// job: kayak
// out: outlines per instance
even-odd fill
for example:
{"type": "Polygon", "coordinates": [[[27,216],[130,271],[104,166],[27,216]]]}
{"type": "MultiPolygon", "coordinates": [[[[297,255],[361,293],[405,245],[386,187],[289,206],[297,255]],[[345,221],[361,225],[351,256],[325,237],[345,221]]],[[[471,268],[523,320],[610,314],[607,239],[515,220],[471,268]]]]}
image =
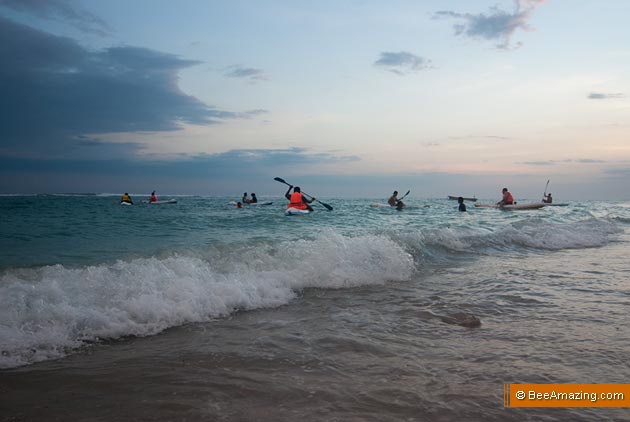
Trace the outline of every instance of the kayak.
{"type": "Polygon", "coordinates": [[[505,205],[501,206],[494,204],[474,204],[475,207],[480,208],[494,208],[504,210],[530,210],[543,208],[545,204],[539,203],[531,203],[527,204],[523,204],[505,205]]]}
{"type": "Polygon", "coordinates": [[[570,205],[567,203],[553,203],[547,204],[549,203],[543,203],[543,206],[547,207],[550,206],[557,206],[562,207],[570,205]]]}
{"type": "MultiPolygon", "coordinates": [[[[476,202],[477,200],[477,198],[471,197],[463,197],[463,200],[466,201],[476,202]]],[[[458,200],[459,197],[458,196],[454,196],[448,195],[448,199],[451,200],[458,200]]]]}
{"type": "MultiPolygon", "coordinates": [[[[245,203],[241,205],[245,206],[247,205],[256,206],[264,206],[271,205],[274,203],[271,201],[262,201],[264,202],[250,203],[245,203]]],[[[230,201],[226,204],[229,205],[235,205],[238,203],[235,201],[230,201]]]]}
{"type": "Polygon", "coordinates": [[[152,202],[148,202],[149,205],[156,205],[169,204],[173,204],[177,203],[177,200],[175,199],[169,199],[167,200],[160,200],[152,202]]]}
{"type": "Polygon", "coordinates": [[[285,214],[286,216],[303,215],[311,213],[311,211],[307,209],[299,209],[291,207],[286,209],[285,214]]]}
{"type": "MultiPolygon", "coordinates": [[[[397,207],[395,206],[390,206],[389,204],[385,203],[371,203],[369,206],[373,208],[382,208],[397,209],[397,207]]],[[[405,204],[402,209],[409,208],[417,208],[420,206],[412,204],[411,205],[405,204]]],[[[423,206],[428,208],[428,205],[423,206]]]]}
{"type": "Polygon", "coordinates": [[[126,202],[120,202],[120,205],[129,206],[133,205],[132,203],[126,202]]]}

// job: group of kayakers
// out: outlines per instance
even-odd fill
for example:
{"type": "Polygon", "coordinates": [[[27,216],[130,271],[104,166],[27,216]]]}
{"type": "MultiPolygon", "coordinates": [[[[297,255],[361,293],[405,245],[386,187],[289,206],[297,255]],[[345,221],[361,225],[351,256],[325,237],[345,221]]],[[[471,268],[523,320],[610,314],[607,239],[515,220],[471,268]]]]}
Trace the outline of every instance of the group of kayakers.
{"type": "Polygon", "coordinates": [[[237,202],[236,205],[237,208],[242,208],[244,203],[245,204],[251,204],[258,203],[258,200],[255,193],[251,193],[251,198],[252,199],[248,198],[248,193],[244,191],[241,201],[237,202]]]}
{"type": "MultiPolygon", "coordinates": [[[[313,202],[316,198],[311,198],[310,200],[303,195],[299,187],[290,185],[289,188],[285,194],[285,197],[290,201],[286,208],[307,209],[313,211],[309,204],[313,202]],[[293,189],[293,193],[291,194],[291,189],[293,189]]],[[[401,210],[405,205],[401,198],[398,198],[398,191],[395,190],[389,198],[387,202],[391,207],[395,207],[397,210],[401,210]]],[[[502,188],[502,199],[496,204],[500,206],[515,204],[514,198],[507,188],[502,188]]],[[[467,211],[463,196],[458,198],[458,209],[461,213],[467,211]]],[[[544,196],[548,200],[543,199],[543,202],[551,203],[551,194],[544,196]]]]}
{"type": "MultiPolygon", "coordinates": [[[[314,211],[310,204],[317,199],[303,194],[299,186],[294,186],[287,183],[290,186],[284,195],[289,202],[286,208],[292,208],[298,210],[303,210],[314,211]]],[[[404,209],[405,205],[402,199],[410,192],[399,198],[398,191],[394,190],[387,202],[389,206],[394,207],[398,210],[404,209]]],[[[495,204],[499,206],[514,205],[517,204],[512,194],[507,188],[502,188],[502,199],[495,204]]],[[[244,204],[252,204],[259,203],[255,193],[251,193],[251,198],[248,197],[248,193],[244,192],[241,201],[235,203],[237,208],[242,208],[244,204]]],[[[464,202],[464,197],[457,197],[458,205],[458,211],[463,212],[468,211],[464,202]]],[[[542,202],[547,203],[552,203],[552,195],[550,193],[544,195],[542,202]]],[[[126,192],[121,199],[121,202],[126,202],[133,203],[126,192]]],[[[151,195],[150,202],[157,202],[157,197],[154,190],[151,195]]]]}
{"type": "MultiPolygon", "coordinates": [[[[126,191],[121,197],[120,202],[123,203],[129,204],[133,204],[132,198],[130,196],[126,191]]],[[[152,192],[148,201],[150,203],[159,201],[158,200],[158,198],[156,194],[156,191],[152,191],[152,192]]]]}

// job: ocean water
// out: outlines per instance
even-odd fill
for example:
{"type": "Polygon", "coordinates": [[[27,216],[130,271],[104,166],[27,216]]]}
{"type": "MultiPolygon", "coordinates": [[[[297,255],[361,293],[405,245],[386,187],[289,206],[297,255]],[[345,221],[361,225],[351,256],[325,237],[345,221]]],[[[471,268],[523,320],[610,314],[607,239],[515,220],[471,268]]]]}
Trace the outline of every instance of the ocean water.
{"type": "Polygon", "coordinates": [[[258,198],[273,201],[273,205],[238,209],[226,203],[233,198],[177,197],[178,204],[119,206],[117,196],[97,195],[0,196],[0,412],[9,420],[379,420],[472,420],[630,420],[628,409],[503,409],[503,383],[627,383],[630,378],[630,328],[626,322],[630,305],[630,202],[572,202],[567,206],[525,211],[468,208],[468,213],[457,212],[455,200],[407,198],[404,211],[368,206],[383,199],[321,199],[335,208],[331,213],[317,203],[311,215],[284,217],[285,198],[258,198]]]}

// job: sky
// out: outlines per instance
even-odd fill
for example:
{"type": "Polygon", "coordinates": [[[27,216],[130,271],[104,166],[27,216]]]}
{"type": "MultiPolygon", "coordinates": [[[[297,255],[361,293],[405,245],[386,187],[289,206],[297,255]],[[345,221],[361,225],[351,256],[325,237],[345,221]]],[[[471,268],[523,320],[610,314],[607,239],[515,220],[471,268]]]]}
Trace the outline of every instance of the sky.
{"type": "Polygon", "coordinates": [[[630,200],[630,25],[630,3],[626,0],[516,0],[336,1],[86,0],[0,0],[0,193],[84,192],[231,195],[255,191],[259,197],[284,194],[285,186],[272,180],[277,175],[319,197],[387,197],[395,189],[420,199],[458,195],[494,198],[507,186],[516,198],[541,198],[547,182],[556,200],[630,200]]]}

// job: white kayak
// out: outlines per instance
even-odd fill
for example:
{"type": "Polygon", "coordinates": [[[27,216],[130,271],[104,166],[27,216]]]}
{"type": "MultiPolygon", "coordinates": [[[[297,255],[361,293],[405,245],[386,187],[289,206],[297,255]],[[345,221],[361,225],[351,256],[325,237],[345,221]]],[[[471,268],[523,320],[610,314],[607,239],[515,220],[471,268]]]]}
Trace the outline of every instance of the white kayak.
{"type": "Polygon", "coordinates": [[[303,215],[311,213],[311,211],[307,209],[299,209],[291,207],[292,208],[288,208],[285,210],[285,214],[286,216],[303,215]]]}
{"type": "MultiPolygon", "coordinates": [[[[395,206],[390,206],[389,204],[385,203],[371,203],[369,206],[373,208],[385,208],[397,210],[398,208],[395,206]]],[[[405,208],[417,208],[420,206],[416,205],[410,205],[406,204],[402,207],[405,208]]],[[[425,205],[426,208],[429,205],[425,205]]]]}
{"type": "Polygon", "coordinates": [[[175,199],[169,199],[167,200],[161,200],[150,202],[147,203],[150,205],[158,205],[169,204],[173,204],[177,203],[177,200],[175,199]]]}
{"type": "Polygon", "coordinates": [[[127,202],[120,202],[120,205],[126,206],[130,206],[134,204],[127,202]]]}
{"type": "Polygon", "coordinates": [[[494,208],[504,210],[530,210],[543,208],[545,204],[539,203],[530,203],[528,204],[524,204],[504,205],[502,206],[494,204],[473,204],[477,208],[494,208]]]}

